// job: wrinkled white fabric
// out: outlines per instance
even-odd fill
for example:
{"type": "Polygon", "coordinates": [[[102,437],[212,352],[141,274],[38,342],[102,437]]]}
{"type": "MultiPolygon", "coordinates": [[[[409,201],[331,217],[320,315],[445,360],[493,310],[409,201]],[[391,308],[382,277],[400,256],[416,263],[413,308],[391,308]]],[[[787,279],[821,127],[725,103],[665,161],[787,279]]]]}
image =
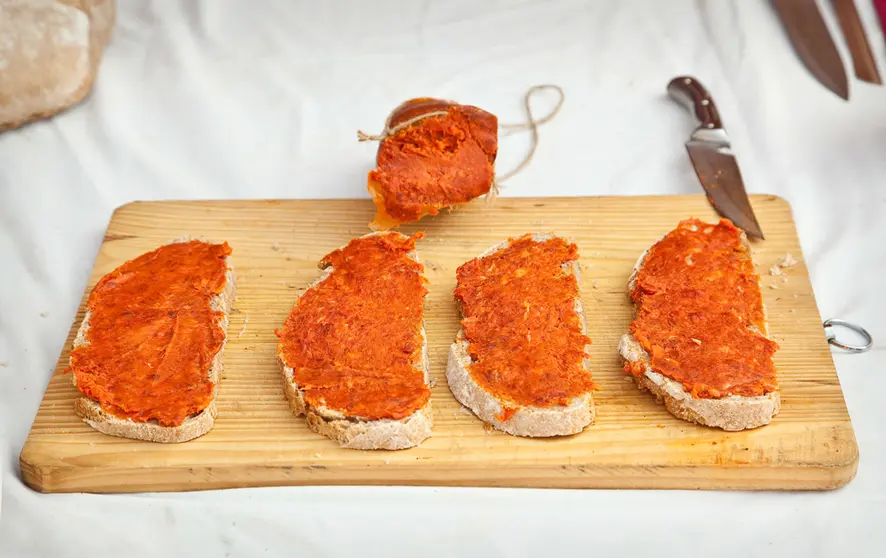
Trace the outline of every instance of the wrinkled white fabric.
{"type": "MultiPolygon", "coordinates": [[[[886,375],[883,279],[886,268],[886,89],[851,80],[851,101],[846,104],[815,81],[796,58],[768,3],[763,0],[542,2],[349,2],[121,0],[117,27],[89,101],[62,116],[0,135],[0,485],[0,556],[316,556],[554,556],[558,555],[879,556],[886,554],[886,436],[886,375]],[[373,162],[375,145],[356,143],[355,129],[378,132],[389,109],[408,97],[432,95],[483,106],[508,123],[522,119],[521,94],[533,83],[559,83],[568,95],[559,117],[541,129],[541,144],[529,169],[507,183],[503,196],[699,193],[700,189],[682,146],[692,127],[688,114],[664,95],[666,82],[683,72],[695,75],[712,90],[737,153],[749,191],[779,194],[791,202],[821,314],[865,324],[881,345],[865,355],[834,355],[862,455],[856,479],[843,489],[825,493],[741,493],[665,491],[581,491],[372,487],[269,488],[195,493],[106,496],[37,494],[22,485],[17,472],[18,456],[70,326],[113,208],[133,199],[366,197],[365,174],[373,162]]],[[[868,0],[857,0],[876,56],[884,69],[886,44],[868,0]]],[[[501,140],[499,168],[506,171],[518,162],[529,142],[525,134],[501,140]]],[[[843,40],[838,44],[851,71],[843,40]]]]}

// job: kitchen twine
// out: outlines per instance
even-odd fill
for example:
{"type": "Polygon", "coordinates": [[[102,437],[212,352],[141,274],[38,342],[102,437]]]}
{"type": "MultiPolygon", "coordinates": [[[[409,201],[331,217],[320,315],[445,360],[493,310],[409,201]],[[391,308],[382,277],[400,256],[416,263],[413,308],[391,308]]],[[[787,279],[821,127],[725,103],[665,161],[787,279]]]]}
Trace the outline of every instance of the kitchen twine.
{"type": "MultiPolygon", "coordinates": [[[[500,124],[499,128],[506,131],[506,136],[517,132],[529,130],[531,135],[530,147],[523,159],[514,169],[494,178],[490,192],[486,197],[487,201],[493,201],[499,192],[502,183],[521,172],[531,161],[536,151],[539,139],[538,127],[552,120],[559,112],[565,99],[565,94],[561,86],[550,84],[533,85],[524,95],[524,106],[527,118],[526,122],[513,124],[500,124]],[[530,101],[534,94],[545,90],[551,90],[557,92],[559,99],[555,106],[546,116],[536,119],[533,114],[530,101]]],[[[448,111],[432,111],[412,118],[392,127],[387,124],[385,129],[379,135],[370,135],[358,129],[357,133],[358,141],[381,141],[414,124],[426,118],[448,115],[448,111]]]]}

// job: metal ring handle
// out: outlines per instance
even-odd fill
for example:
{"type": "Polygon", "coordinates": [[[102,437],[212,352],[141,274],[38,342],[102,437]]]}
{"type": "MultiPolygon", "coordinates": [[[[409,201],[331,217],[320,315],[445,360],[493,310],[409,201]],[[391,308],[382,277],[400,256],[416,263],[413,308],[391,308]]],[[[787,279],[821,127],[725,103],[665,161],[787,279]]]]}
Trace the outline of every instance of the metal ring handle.
{"type": "Polygon", "coordinates": [[[839,319],[829,319],[823,322],[823,326],[825,330],[825,335],[828,343],[851,353],[862,353],[867,351],[872,347],[873,339],[869,332],[859,325],[839,319]],[[864,345],[851,345],[840,342],[837,338],[836,334],[833,330],[833,326],[841,326],[852,330],[859,334],[866,340],[864,345]]]}

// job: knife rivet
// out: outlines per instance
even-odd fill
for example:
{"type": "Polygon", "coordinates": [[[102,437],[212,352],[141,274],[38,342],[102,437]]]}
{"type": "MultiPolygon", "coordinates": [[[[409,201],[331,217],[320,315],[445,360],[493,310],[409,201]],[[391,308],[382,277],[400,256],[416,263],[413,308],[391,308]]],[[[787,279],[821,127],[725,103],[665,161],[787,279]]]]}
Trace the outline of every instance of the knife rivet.
{"type": "Polygon", "coordinates": [[[701,105],[703,106],[707,106],[711,103],[710,102],[708,99],[704,99],[701,101],[701,105]]]}

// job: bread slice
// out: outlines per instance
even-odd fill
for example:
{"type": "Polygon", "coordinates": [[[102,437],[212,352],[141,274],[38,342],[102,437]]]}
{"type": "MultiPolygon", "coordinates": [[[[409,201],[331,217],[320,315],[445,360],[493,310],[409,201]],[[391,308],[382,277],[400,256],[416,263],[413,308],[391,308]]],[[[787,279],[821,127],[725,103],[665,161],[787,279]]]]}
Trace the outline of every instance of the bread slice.
{"type": "MultiPolygon", "coordinates": [[[[584,427],[593,423],[595,416],[594,400],[591,391],[576,398],[567,406],[542,407],[522,406],[505,421],[498,419],[504,409],[500,400],[477,383],[470,374],[469,366],[473,363],[468,351],[469,343],[462,328],[458,330],[455,341],[450,348],[447,369],[447,379],[449,387],[455,398],[482,420],[497,429],[516,436],[533,437],[549,437],[575,434],[582,431],[584,427]]],[[[576,297],[574,309],[580,320],[582,333],[587,335],[587,328],[580,297],[576,297]]],[[[580,285],[580,271],[579,262],[567,262],[563,268],[566,272],[574,275],[580,285]]],[[[477,257],[484,258],[508,247],[510,239],[493,246],[477,257]]],[[[531,238],[539,243],[556,237],[552,234],[534,233],[531,238]]],[[[590,358],[584,358],[583,369],[590,375],[590,358]]],[[[462,310],[459,306],[459,319],[463,317],[462,310]]]]}
{"type": "MultiPolygon", "coordinates": [[[[775,391],[759,396],[750,397],[737,395],[730,395],[720,398],[694,398],[684,387],[682,383],[656,372],[649,366],[650,356],[629,331],[620,338],[618,350],[623,359],[629,362],[642,362],[646,364],[644,373],[637,376],[631,375],[639,389],[651,392],[659,403],[663,403],[669,412],[680,419],[706,426],[720,428],[727,431],[738,431],[767,425],[780,410],[781,404],[779,391],[775,391]]],[[[628,282],[628,294],[634,291],[638,274],[650,249],[646,249],[636,263],[628,282]]],[[[749,251],[747,236],[742,231],[741,236],[742,245],[749,251]]],[[[768,331],[764,331],[763,335],[768,335],[768,331]]]]}
{"type": "Polygon", "coordinates": [[[18,127],[33,120],[49,117],[78,103],[88,95],[93,85],[104,50],[110,38],[116,15],[115,0],[0,0],[0,55],[0,131],[18,127]]]}
{"type": "MultiPolygon", "coordinates": [[[[163,426],[156,421],[140,422],[112,415],[103,410],[98,402],[84,396],[75,401],[74,408],[76,414],[91,427],[105,434],[139,440],[163,443],[176,443],[185,442],[201,436],[212,429],[217,413],[216,400],[223,366],[222,362],[232,304],[235,297],[235,275],[230,259],[226,258],[227,266],[225,286],[223,291],[211,299],[210,304],[213,310],[224,312],[218,324],[225,332],[225,339],[214,357],[208,371],[208,377],[214,385],[213,399],[209,406],[201,412],[186,419],[180,426],[163,426]]],[[[89,327],[91,312],[87,311],[73,343],[74,348],[88,343],[86,336],[89,327]]],[[[73,385],[77,387],[77,377],[75,372],[72,376],[73,385]]],[[[190,239],[180,239],[173,242],[185,242],[190,239]]]]}
{"type": "MultiPolygon", "coordinates": [[[[295,381],[295,370],[287,364],[280,348],[278,347],[277,358],[282,374],[284,394],[293,413],[297,416],[305,415],[308,426],[314,431],[335,440],[342,448],[365,450],[400,450],[416,446],[430,436],[433,425],[431,399],[421,408],[401,420],[385,419],[367,419],[356,416],[348,416],[336,410],[323,406],[313,406],[307,403],[304,392],[295,381]]],[[[426,329],[422,322],[420,333],[422,342],[421,359],[415,368],[422,373],[426,385],[430,380],[430,373],[426,329]]],[[[324,268],[323,273],[307,290],[317,286],[333,273],[333,266],[324,268]]],[[[373,232],[359,238],[390,234],[406,236],[399,233],[373,232]]],[[[411,251],[407,256],[420,263],[417,251],[411,251]]]]}

